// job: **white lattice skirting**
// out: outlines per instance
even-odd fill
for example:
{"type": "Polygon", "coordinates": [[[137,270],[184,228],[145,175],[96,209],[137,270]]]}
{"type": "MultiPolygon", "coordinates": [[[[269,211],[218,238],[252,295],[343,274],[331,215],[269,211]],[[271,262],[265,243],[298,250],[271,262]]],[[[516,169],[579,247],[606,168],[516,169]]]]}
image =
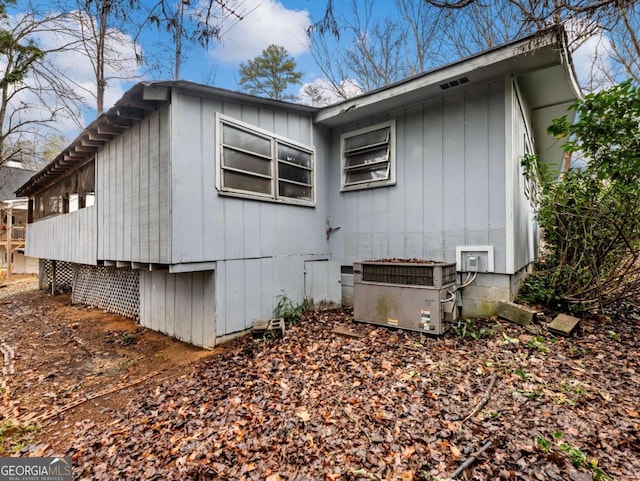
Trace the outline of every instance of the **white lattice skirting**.
{"type": "MultiPolygon", "coordinates": [[[[75,304],[82,304],[102,309],[109,312],[130,318],[139,319],[140,310],[139,279],[139,271],[128,268],[107,267],[86,265],[55,261],[55,283],[57,291],[71,291],[71,301],[75,304]]],[[[46,259],[40,259],[39,284],[41,289],[51,289],[54,274],[53,261],[46,259]]]]}
{"type": "Polygon", "coordinates": [[[73,303],[88,305],[103,309],[108,312],[131,318],[138,319],[140,310],[139,303],[139,271],[126,268],[107,267],[83,265],[76,265],[71,299],[73,303]]]}
{"type": "Polygon", "coordinates": [[[39,259],[39,288],[44,289],[51,290],[54,272],[53,263],[55,262],[55,283],[57,291],[70,291],[73,285],[74,271],[75,264],[61,261],[53,261],[48,259],[39,259]]]}

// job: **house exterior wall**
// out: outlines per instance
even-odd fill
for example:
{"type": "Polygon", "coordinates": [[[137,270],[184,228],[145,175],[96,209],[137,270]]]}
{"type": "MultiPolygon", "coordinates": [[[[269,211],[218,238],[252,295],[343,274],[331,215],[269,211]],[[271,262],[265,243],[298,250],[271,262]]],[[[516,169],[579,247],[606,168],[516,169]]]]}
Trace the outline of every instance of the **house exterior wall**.
{"type": "Polygon", "coordinates": [[[218,101],[174,92],[171,105],[155,112],[99,149],[96,155],[96,202],[94,206],[39,221],[28,226],[34,237],[28,246],[42,258],[95,265],[100,261],[168,265],[170,270],[140,270],[140,323],[196,345],[211,347],[227,336],[250,328],[257,319],[272,317],[279,294],[301,303],[305,294],[305,261],[328,260],[329,246],[326,236],[327,200],[325,167],[320,160],[326,150],[321,129],[315,134],[310,115],[218,101]],[[315,206],[303,206],[219,195],[216,189],[216,112],[315,148],[315,206]],[[47,239],[58,238],[62,231],[65,237],[62,242],[48,243],[47,239]],[[85,249],[80,253],[75,250],[79,245],[85,249]],[[177,265],[182,271],[170,271],[177,265]]]}
{"type": "Polygon", "coordinates": [[[319,258],[312,256],[279,256],[253,259],[238,259],[217,261],[214,269],[198,272],[172,273],[166,270],[140,271],[140,323],[146,327],[172,336],[195,345],[210,348],[236,334],[251,328],[257,319],[270,319],[281,295],[297,302],[304,298],[307,283],[305,265],[308,261],[320,262],[319,258]]]}
{"type": "Polygon", "coordinates": [[[171,233],[171,264],[181,264],[250,258],[268,258],[280,256],[315,255],[328,255],[329,247],[326,237],[327,208],[328,202],[326,189],[323,141],[314,131],[310,114],[287,112],[246,104],[232,103],[186,95],[177,91],[172,98],[171,209],[172,214],[171,233]],[[219,195],[216,189],[216,113],[220,113],[251,125],[315,148],[315,207],[303,206],[219,195]]]}
{"type": "Polygon", "coordinates": [[[313,123],[310,114],[218,100],[172,90],[171,102],[103,146],[96,155],[96,205],[30,224],[28,248],[40,257],[83,264],[111,261],[166,265],[168,270],[140,270],[140,323],[199,346],[212,347],[227,336],[249,329],[257,319],[271,317],[280,295],[299,303],[308,293],[338,291],[339,281],[349,283],[349,272],[341,274],[338,265],[349,266],[355,261],[380,258],[418,258],[455,262],[457,246],[493,246],[495,257],[495,273],[482,275],[463,292],[463,313],[489,315],[496,301],[515,295],[510,276],[523,269],[534,259],[536,231],[519,160],[531,146],[527,105],[511,79],[498,79],[436,98],[330,131],[313,123]],[[219,114],[313,148],[315,204],[305,206],[223,195],[216,190],[218,151],[216,121],[219,114]],[[388,120],[395,120],[395,186],[341,192],[340,134],[388,120]],[[321,286],[315,284],[316,268],[323,273],[321,286]],[[47,242],[64,231],[64,242],[47,242]],[[309,262],[331,260],[326,266],[309,262]]]}
{"type": "Polygon", "coordinates": [[[170,166],[170,107],[166,106],[160,110],[151,112],[147,117],[106,144],[97,152],[96,161],[97,259],[101,260],[167,264],[171,262],[170,227],[171,223],[169,170],[170,166]]]}
{"type": "MultiPolygon", "coordinates": [[[[268,319],[273,317],[275,308],[281,295],[299,304],[304,298],[306,286],[310,287],[313,280],[309,277],[313,273],[305,269],[305,263],[323,261],[323,256],[294,255],[257,258],[253,259],[238,259],[216,262],[216,285],[217,329],[218,337],[248,329],[259,319],[268,319]]],[[[339,278],[335,278],[336,285],[339,278]]],[[[324,299],[317,299],[318,303],[324,299]]]]}
{"type": "Polygon", "coordinates": [[[90,206],[71,213],[51,217],[29,224],[26,230],[26,238],[25,255],[37,258],[65,261],[82,264],[96,265],[97,241],[97,206],[90,206]]]}
{"type": "Polygon", "coordinates": [[[513,248],[512,255],[512,265],[506,270],[510,273],[518,272],[535,260],[538,250],[538,230],[532,201],[526,185],[526,181],[524,169],[521,164],[521,159],[528,153],[533,154],[534,150],[531,127],[531,114],[525,98],[521,94],[515,81],[509,77],[506,88],[510,113],[506,124],[511,131],[508,137],[508,153],[506,170],[508,213],[508,219],[513,220],[508,227],[510,244],[513,248]]]}
{"type": "MultiPolygon", "coordinates": [[[[326,190],[326,166],[323,162],[328,144],[321,130],[313,126],[310,114],[280,111],[262,106],[229,102],[189,95],[175,89],[172,93],[171,125],[172,129],[170,179],[171,191],[171,268],[188,272],[200,270],[204,263],[215,275],[215,312],[215,318],[206,322],[214,326],[217,342],[232,334],[249,329],[257,319],[271,318],[280,294],[296,302],[302,302],[305,294],[305,261],[327,259],[330,255],[326,233],[328,197],[326,190]],[[315,206],[305,206],[222,195],[216,189],[217,164],[216,114],[221,114],[260,129],[314,148],[314,172],[315,206]]],[[[170,272],[165,281],[171,283],[170,272]]]]}
{"type": "MultiPolygon", "coordinates": [[[[7,204],[7,210],[3,208],[0,220],[3,224],[0,233],[0,269],[5,270],[11,258],[11,273],[16,274],[29,274],[38,273],[38,259],[24,255],[24,243],[20,240],[26,233],[25,227],[27,223],[27,213],[22,204],[17,209],[12,202],[7,204]],[[7,238],[14,239],[10,243],[9,250],[13,252],[10,258],[7,253],[7,238]]],[[[0,176],[3,171],[8,170],[13,173],[18,169],[12,168],[0,169],[0,176]]]]}
{"type": "Polygon", "coordinates": [[[170,212],[169,171],[170,135],[169,128],[170,108],[166,108],[150,113],[148,117],[124,132],[98,150],[95,160],[96,166],[95,204],[77,211],[39,220],[29,225],[27,229],[26,255],[35,257],[84,264],[96,265],[99,261],[114,261],[168,264],[170,260],[170,212]]]}
{"type": "Polygon", "coordinates": [[[354,125],[334,132],[330,160],[330,175],[331,227],[340,228],[331,235],[332,258],[348,266],[357,260],[385,258],[420,258],[441,261],[455,261],[456,245],[494,245],[496,271],[506,273],[505,129],[505,83],[501,80],[467,88],[413,107],[392,112],[387,118],[371,119],[371,124],[392,118],[396,120],[396,163],[397,183],[393,186],[346,192],[340,192],[340,133],[366,126],[354,125]]]}
{"type": "Polygon", "coordinates": [[[522,269],[514,274],[478,274],[473,283],[464,289],[462,294],[463,298],[461,313],[461,317],[480,317],[491,316],[495,314],[497,303],[502,300],[509,300],[514,297],[527,274],[526,269],[522,269]]]}
{"type": "Polygon", "coordinates": [[[156,271],[140,271],[140,323],[144,326],[198,346],[210,348],[216,346],[216,286],[215,271],[192,272],[172,274],[165,270],[156,271]]]}
{"type": "Polygon", "coordinates": [[[341,266],[338,262],[332,261],[305,261],[305,296],[312,304],[324,307],[333,307],[340,306],[342,297],[341,272],[341,266]]]}

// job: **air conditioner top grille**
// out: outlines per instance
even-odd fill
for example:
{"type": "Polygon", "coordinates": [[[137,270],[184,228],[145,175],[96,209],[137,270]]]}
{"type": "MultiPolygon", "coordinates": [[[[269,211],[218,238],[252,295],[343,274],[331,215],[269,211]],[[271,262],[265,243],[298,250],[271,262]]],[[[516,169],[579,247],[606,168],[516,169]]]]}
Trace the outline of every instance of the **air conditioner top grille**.
{"type": "Polygon", "coordinates": [[[362,262],[362,280],[368,282],[372,282],[407,285],[431,286],[439,286],[455,282],[456,270],[456,265],[449,263],[429,261],[411,260],[392,260],[370,261],[362,262]]]}

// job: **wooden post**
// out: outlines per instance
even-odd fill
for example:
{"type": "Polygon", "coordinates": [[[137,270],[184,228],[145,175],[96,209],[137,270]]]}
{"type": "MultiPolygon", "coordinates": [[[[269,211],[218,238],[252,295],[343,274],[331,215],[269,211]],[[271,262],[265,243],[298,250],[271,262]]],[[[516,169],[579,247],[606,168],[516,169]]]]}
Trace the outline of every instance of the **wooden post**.
{"type": "Polygon", "coordinates": [[[56,265],[57,261],[53,260],[51,260],[51,278],[52,276],[51,285],[51,294],[55,296],[56,290],[56,265]]]}

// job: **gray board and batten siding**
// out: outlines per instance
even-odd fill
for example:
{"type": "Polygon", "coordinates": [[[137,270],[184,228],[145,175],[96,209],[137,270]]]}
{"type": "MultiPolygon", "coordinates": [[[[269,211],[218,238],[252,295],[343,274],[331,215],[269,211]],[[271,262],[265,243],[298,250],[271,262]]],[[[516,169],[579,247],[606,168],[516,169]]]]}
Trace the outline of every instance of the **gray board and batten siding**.
{"type": "Polygon", "coordinates": [[[172,126],[171,199],[172,264],[183,264],[222,260],[253,259],[283,256],[330,255],[325,233],[327,226],[327,193],[324,173],[322,141],[316,133],[309,113],[273,109],[257,104],[237,103],[187,94],[178,90],[174,92],[172,99],[172,126]],[[221,195],[216,189],[217,161],[216,114],[220,114],[260,129],[314,148],[314,173],[315,207],[311,207],[221,195]]]}
{"type": "Polygon", "coordinates": [[[98,208],[98,246],[97,256],[98,260],[160,264],[171,264],[171,247],[170,230],[171,222],[169,181],[171,137],[170,125],[171,111],[170,106],[164,106],[158,111],[151,112],[143,119],[103,146],[96,155],[96,204],[98,208]]]}
{"type": "Polygon", "coordinates": [[[216,281],[215,271],[193,272],[171,274],[165,270],[151,271],[141,270],[140,275],[140,323],[146,327],[195,345],[210,348],[216,346],[216,281]]]}
{"type": "Polygon", "coordinates": [[[505,245],[506,241],[505,158],[505,80],[499,80],[459,90],[455,95],[447,95],[393,111],[389,115],[348,126],[350,130],[393,118],[396,124],[396,185],[346,192],[340,192],[340,135],[346,128],[334,130],[330,161],[331,226],[340,228],[331,237],[332,258],[349,265],[358,260],[390,258],[417,258],[454,262],[457,245],[494,245],[496,254],[495,265],[497,272],[506,272],[505,245]]]}
{"type": "MultiPolygon", "coordinates": [[[[217,262],[215,270],[198,272],[170,273],[166,270],[156,271],[140,271],[140,301],[141,323],[147,327],[196,345],[210,348],[234,333],[249,329],[257,319],[267,319],[272,317],[275,297],[285,292],[291,299],[302,299],[305,294],[306,276],[314,275],[319,278],[318,271],[323,271],[322,266],[332,264],[322,261],[309,261],[307,256],[285,256],[269,258],[229,260],[217,262]]],[[[312,283],[316,290],[325,294],[330,283],[325,276],[322,282],[312,283]],[[321,285],[325,289],[316,289],[321,285]]],[[[339,288],[337,283],[331,287],[336,291],[330,294],[339,302],[339,288]]]]}
{"type": "Polygon", "coordinates": [[[103,263],[140,267],[140,323],[194,344],[210,347],[229,334],[249,328],[257,318],[271,317],[279,294],[300,302],[305,296],[305,262],[328,260],[326,172],[317,165],[318,155],[324,155],[323,129],[314,129],[309,109],[275,109],[258,102],[254,105],[208,96],[190,95],[180,88],[172,88],[171,103],[151,112],[96,151],[96,202],[94,206],[39,221],[29,226],[33,239],[29,247],[40,257],[90,265],[103,263]],[[314,154],[314,187],[316,203],[312,206],[293,205],[220,195],[216,189],[217,162],[216,123],[217,113],[313,148],[314,154]]]}
{"type": "Polygon", "coordinates": [[[292,299],[303,299],[305,292],[304,261],[328,259],[329,255],[325,231],[327,197],[324,177],[315,169],[314,187],[317,201],[314,207],[308,207],[220,195],[216,189],[217,161],[216,118],[219,114],[309,146],[314,146],[314,133],[310,115],[189,94],[179,89],[172,89],[171,105],[150,116],[112,142],[97,175],[110,179],[97,182],[107,211],[104,215],[105,248],[98,253],[106,260],[169,264],[169,271],[140,271],[140,322],[144,325],[197,345],[210,347],[229,334],[250,328],[255,319],[271,317],[278,295],[285,294],[292,299]],[[117,200],[121,195],[140,207],[137,211],[117,200]],[[127,165],[122,161],[130,151],[132,163],[127,165]],[[127,250],[126,239],[132,233],[131,251],[127,250]],[[119,213],[130,220],[119,221],[119,213]]]}
{"type": "Polygon", "coordinates": [[[81,264],[94,265],[101,261],[155,264],[169,264],[170,258],[169,163],[170,136],[168,131],[170,112],[169,106],[153,112],[138,123],[112,139],[96,152],[96,194],[95,205],[37,221],[28,226],[26,250],[27,255],[81,264]]]}
{"type": "Polygon", "coordinates": [[[26,233],[25,255],[38,258],[70,262],[89,265],[97,265],[96,255],[98,239],[97,238],[97,207],[94,205],[69,213],[42,219],[34,223],[29,224],[26,233]]]}
{"type": "Polygon", "coordinates": [[[242,103],[192,94],[177,89],[172,92],[171,209],[172,269],[215,268],[216,333],[218,338],[250,328],[256,319],[271,317],[279,295],[284,295],[299,303],[305,296],[305,262],[330,259],[329,244],[326,236],[328,203],[325,169],[320,160],[325,153],[322,129],[314,128],[309,112],[270,108],[260,104],[242,103]],[[314,178],[315,202],[313,207],[224,195],[216,190],[216,180],[219,158],[216,123],[219,114],[239,122],[250,128],[256,128],[310,147],[314,154],[314,178]]]}
{"type": "Polygon", "coordinates": [[[183,270],[202,270],[188,265],[227,260],[266,258],[281,256],[330,256],[326,236],[328,203],[325,171],[316,159],[325,155],[322,129],[313,128],[310,113],[271,109],[259,104],[251,105],[185,94],[178,89],[172,89],[172,103],[152,112],[103,146],[96,152],[96,206],[38,221],[30,225],[32,238],[28,248],[40,257],[90,264],[100,261],[183,266],[183,270]],[[314,148],[314,175],[315,205],[310,207],[221,195],[216,189],[216,117],[218,113],[314,148]],[[81,253],[68,247],[80,238],[87,249],[81,253]],[[95,232],[96,238],[85,241],[83,230],[95,232]],[[69,225],[69,219],[78,217],[78,227],[69,225]],[[48,242],[54,229],[58,243],[48,242]]]}

